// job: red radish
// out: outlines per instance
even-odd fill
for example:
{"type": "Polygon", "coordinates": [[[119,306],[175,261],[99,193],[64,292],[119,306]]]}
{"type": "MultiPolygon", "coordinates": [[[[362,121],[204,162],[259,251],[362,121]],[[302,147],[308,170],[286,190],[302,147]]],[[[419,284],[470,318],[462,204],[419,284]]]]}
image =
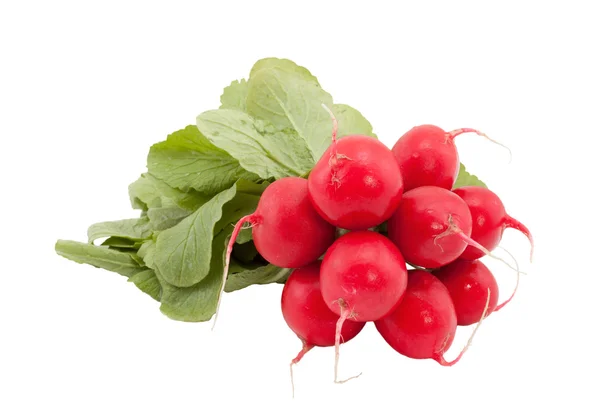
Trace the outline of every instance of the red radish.
{"type": "Polygon", "coordinates": [[[248,222],[252,227],[252,234],[254,243],[260,255],[270,263],[282,268],[298,268],[313,262],[321,256],[335,239],[335,227],[329,224],[319,216],[311,204],[308,194],[308,181],[301,178],[290,177],[277,180],[265,189],[253,214],[241,218],[236,224],[227,247],[222,286],[218,301],[213,328],[217,318],[220,303],[228,273],[231,251],[241,228],[248,222]]]}
{"type": "Polygon", "coordinates": [[[407,271],[405,261],[402,255],[389,239],[375,232],[369,231],[355,231],[347,233],[336,240],[325,254],[320,273],[321,290],[324,301],[332,311],[340,314],[335,335],[336,355],[335,380],[337,383],[337,363],[339,356],[339,344],[342,327],[346,320],[364,322],[377,320],[389,314],[399,303],[405,291],[407,283],[407,271]]]}
{"type": "Polygon", "coordinates": [[[456,179],[459,169],[459,157],[454,141],[457,136],[464,133],[475,133],[499,145],[505,146],[493,140],[483,133],[477,130],[469,128],[462,128],[447,132],[434,125],[420,125],[413,128],[400,137],[392,149],[394,155],[400,167],[404,183],[404,190],[407,191],[422,186],[437,186],[450,190],[456,179]]]}
{"type": "MultiPolygon", "coordinates": [[[[534,244],[533,237],[528,228],[523,224],[506,213],[504,206],[498,196],[487,188],[476,186],[465,186],[453,190],[454,193],[464,200],[470,210],[472,216],[473,222],[471,237],[483,246],[489,251],[494,250],[498,245],[506,228],[514,228],[526,235],[531,245],[530,260],[533,256],[534,244]]],[[[467,247],[460,257],[469,260],[473,260],[481,257],[485,254],[477,248],[467,247]]]]}
{"type": "Polygon", "coordinates": [[[405,193],[398,209],[390,219],[387,226],[388,236],[396,245],[407,261],[411,264],[427,268],[436,268],[452,262],[460,256],[468,245],[479,245],[470,238],[472,228],[472,221],[468,206],[462,199],[448,190],[433,186],[423,186],[405,193]]]}
{"type": "MultiPolygon", "coordinates": [[[[293,365],[298,363],[307,352],[316,346],[326,347],[335,345],[336,324],[339,319],[339,315],[331,311],[324,302],[321,293],[319,275],[321,261],[315,261],[307,266],[294,270],[284,285],[281,300],[281,306],[284,319],[287,324],[302,342],[303,348],[290,364],[290,370],[293,390],[293,365]]],[[[365,322],[346,321],[341,330],[341,337],[344,343],[351,340],[363,329],[365,322]]]]}
{"type": "Polygon", "coordinates": [[[458,259],[453,262],[432,273],[441,280],[448,290],[454,305],[458,325],[464,326],[473,324],[479,321],[486,302],[488,289],[490,293],[489,302],[486,317],[495,310],[498,303],[498,296],[499,292],[498,285],[491,271],[479,260],[471,261],[458,259]]]}
{"type": "Polygon", "coordinates": [[[471,325],[479,321],[485,306],[488,292],[490,292],[486,317],[499,310],[512,300],[518,288],[520,274],[517,272],[517,283],[511,296],[503,304],[498,305],[498,284],[490,270],[479,260],[465,260],[460,258],[449,264],[432,272],[445,285],[449,292],[455,308],[458,325],[464,326],[471,325]]]}
{"type": "MultiPolygon", "coordinates": [[[[410,270],[408,274],[408,287],[400,304],[391,314],[375,322],[376,328],[388,344],[399,353],[414,359],[433,359],[443,366],[451,366],[458,362],[469,346],[478,327],[483,319],[483,314],[478,325],[474,330],[469,341],[455,360],[449,361],[445,360],[444,355],[453,342],[457,326],[457,319],[452,300],[447,288],[432,274],[422,270],[410,270]]],[[[483,307],[482,312],[487,311],[487,304],[483,307]]]]}
{"type": "Polygon", "coordinates": [[[337,121],[328,108],[334,123],[332,144],[317,163],[308,177],[310,198],[319,214],[330,223],[338,227],[351,230],[367,229],[381,224],[390,217],[400,202],[403,190],[403,184],[400,170],[391,151],[377,139],[360,135],[352,135],[337,139],[337,121]]]}

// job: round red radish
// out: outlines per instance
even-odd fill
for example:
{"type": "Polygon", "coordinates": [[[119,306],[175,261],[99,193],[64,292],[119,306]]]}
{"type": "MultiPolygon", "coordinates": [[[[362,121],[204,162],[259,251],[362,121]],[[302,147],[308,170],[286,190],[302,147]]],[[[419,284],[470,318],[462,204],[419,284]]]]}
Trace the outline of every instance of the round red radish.
{"type": "Polygon", "coordinates": [[[387,315],[399,302],[406,288],[407,278],[406,264],[402,255],[389,239],[384,236],[372,231],[355,231],[347,233],[335,241],[325,254],[321,268],[321,292],[326,304],[331,310],[344,316],[353,321],[373,321],[387,315]]]}
{"type": "MultiPolygon", "coordinates": [[[[483,187],[475,186],[465,186],[453,190],[468,206],[472,216],[473,224],[471,238],[481,244],[489,251],[494,250],[498,245],[506,228],[513,228],[518,230],[527,236],[531,244],[531,250],[530,257],[533,255],[534,244],[532,235],[527,227],[517,220],[507,214],[503,204],[497,195],[488,189],[483,187]]],[[[460,257],[464,259],[471,260],[477,259],[485,255],[482,251],[473,247],[467,247],[460,257]]]]}
{"type": "Polygon", "coordinates": [[[296,268],[304,266],[318,259],[327,249],[335,238],[335,227],[329,224],[318,215],[313,206],[308,195],[308,180],[301,178],[289,177],[276,180],[265,189],[253,214],[241,218],[236,224],[226,250],[225,262],[222,285],[217,304],[217,312],[213,326],[215,325],[225,284],[227,278],[231,253],[239,232],[246,223],[252,226],[252,234],[254,243],[259,254],[271,264],[284,268],[296,268]]]}
{"type": "Polygon", "coordinates": [[[333,122],[332,143],[314,167],[309,176],[309,194],[314,206],[321,216],[330,223],[340,228],[351,230],[367,229],[381,224],[390,217],[399,204],[403,191],[403,183],[399,168],[391,151],[377,139],[361,135],[350,135],[337,140],[337,121],[330,109],[323,105],[330,115],[333,122]]]}
{"type": "Polygon", "coordinates": [[[467,246],[472,227],[471,215],[466,203],[455,194],[443,188],[432,186],[423,186],[405,193],[398,209],[390,219],[387,226],[388,237],[394,242],[408,263],[427,268],[436,268],[454,261],[461,255],[467,246]]]}
{"type": "Polygon", "coordinates": [[[296,268],[301,267],[319,258],[327,249],[335,239],[335,227],[329,224],[319,216],[312,206],[308,194],[308,181],[302,178],[288,177],[276,181],[267,187],[260,198],[256,211],[244,220],[252,225],[252,234],[255,246],[261,256],[270,263],[280,267],[289,268],[296,268]]]}
{"type": "Polygon", "coordinates": [[[465,133],[474,133],[492,140],[481,132],[470,128],[462,128],[447,132],[434,125],[420,125],[413,128],[400,137],[392,149],[394,155],[400,167],[404,183],[404,190],[408,191],[421,186],[436,186],[450,190],[456,179],[459,169],[459,159],[454,140],[458,135],[465,133]]]}
{"type": "Polygon", "coordinates": [[[436,277],[441,280],[448,290],[454,305],[458,325],[464,326],[474,324],[480,321],[488,296],[488,288],[490,293],[488,307],[486,316],[495,311],[498,303],[498,297],[499,291],[497,282],[490,270],[479,260],[472,261],[459,259],[452,263],[432,272],[436,277]]]}
{"type": "Polygon", "coordinates": [[[381,142],[371,137],[355,135],[342,138],[334,142],[317,163],[308,177],[310,197],[319,214],[330,223],[338,227],[351,230],[367,229],[382,223],[390,217],[399,204],[403,191],[402,180],[399,169],[390,150],[381,142]]]}
{"type": "Polygon", "coordinates": [[[443,355],[452,344],[457,326],[457,320],[452,300],[446,287],[432,274],[422,270],[410,270],[408,274],[408,285],[401,303],[391,314],[375,322],[376,328],[390,346],[401,354],[414,359],[426,359],[431,358],[443,364],[443,355]]]}
{"type": "MultiPolygon", "coordinates": [[[[287,280],[284,286],[281,299],[281,308],[285,322],[304,344],[310,347],[315,346],[333,346],[335,342],[335,328],[340,315],[333,312],[325,303],[321,294],[319,274],[322,261],[316,261],[304,267],[294,270],[287,280]]],[[[341,332],[342,341],[346,342],[352,339],[361,331],[365,324],[364,322],[346,321],[343,325],[341,332]]]]}
{"type": "Polygon", "coordinates": [[[369,231],[356,231],[346,233],[336,240],[326,252],[321,266],[320,275],[321,293],[326,305],[334,312],[340,314],[336,329],[336,356],[334,381],[339,383],[337,375],[337,367],[342,326],[348,320],[361,322],[372,321],[387,315],[398,305],[406,289],[407,277],[406,265],[402,255],[389,239],[375,232],[369,231]]]}

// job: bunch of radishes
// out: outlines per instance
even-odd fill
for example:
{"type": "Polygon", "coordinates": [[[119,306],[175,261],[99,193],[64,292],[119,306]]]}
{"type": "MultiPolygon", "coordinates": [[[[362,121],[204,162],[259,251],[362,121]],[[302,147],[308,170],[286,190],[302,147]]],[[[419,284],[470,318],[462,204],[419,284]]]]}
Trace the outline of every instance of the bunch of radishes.
{"type": "Polygon", "coordinates": [[[367,321],[374,321],[377,329],[390,346],[403,355],[418,359],[430,358],[446,366],[454,364],[462,354],[451,362],[442,357],[452,343],[457,325],[480,324],[484,317],[506,304],[498,305],[498,288],[495,278],[479,258],[496,248],[506,227],[515,228],[527,235],[533,248],[532,236],[524,225],[507,215],[499,198],[485,187],[467,186],[451,190],[459,170],[459,158],[453,138],[464,132],[482,133],[469,128],[448,132],[432,125],[417,126],[402,136],[391,150],[378,140],[367,136],[352,135],[337,139],[337,122],[332,112],[333,142],[306,179],[289,177],[277,180],[266,188],[254,213],[241,219],[235,227],[226,255],[225,280],[232,248],[240,229],[249,223],[257,250],[269,262],[277,266],[294,269],[283,289],[281,307],[286,323],[302,341],[303,347],[292,365],[314,346],[336,346],[336,383],[340,343],[349,341],[359,333],[367,321]],[[415,268],[407,271],[407,263],[415,268]]]}

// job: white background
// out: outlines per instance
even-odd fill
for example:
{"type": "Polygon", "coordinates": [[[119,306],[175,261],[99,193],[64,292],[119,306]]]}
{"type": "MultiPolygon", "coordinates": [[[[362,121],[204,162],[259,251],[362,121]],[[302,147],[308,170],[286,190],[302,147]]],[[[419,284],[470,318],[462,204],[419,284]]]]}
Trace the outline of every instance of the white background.
{"type": "MultiPolygon", "coordinates": [[[[362,417],[379,415],[415,417],[542,416],[551,412],[580,417],[600,416],[597,394],[600,365],[598,353],[599,231],[597,196],[600,99],[598,44],[600,32],[593,2],[451,2],[443,3],[368,2],[255,1],[138,2],[5,1],[0,7],[0,164],[2,237],[0,241],[0,417],[88,417],[317,416],[362,417]],[[292,400],[287,366],[300,344],[281,318],[279,303],[281,285],[255,287],[225,296],[218,327],[212,334],[208,323],[192,324],[172,321],[160,313],[158,305],[119,275],[66,261],[53,253],[56,238],[84,240],[88,224],[138,215],[129,206],[127,187],[144,170],[147,149],[171,132],[194,122],[198,113],[218,106],[222,87],[246,75],[255,60],[270,56],[289,58],[310,69],[337,101],[357,106],[372,123],[379,138],[391,146],[400,135],[416,124],[434,123],[448,130],[465,126],[478,128],[512,148],[514,159],[509,165],[505,150],[467,134],[456,141],[463,162],[501,196],[509,212],[529,226],[538,242],[534,264],[527,263],[528,241],[515,231],[506,232],[504,242],[528,273],[513,303],[484,323],[465,359],[450,369],[429,360],[408,360],[387,346],[370,323],[356,339],[342,347],[341,375],[363,372],[363,376],[344,385],[332,384],[333,349],[314,349],[296,369],[296,398],[292,400]]],[[[514,284],[513,272],[489,259],[505,296],[514,284]]],[[[468,330],[460,329],[450,357],[466,339],[468,330]]]]}

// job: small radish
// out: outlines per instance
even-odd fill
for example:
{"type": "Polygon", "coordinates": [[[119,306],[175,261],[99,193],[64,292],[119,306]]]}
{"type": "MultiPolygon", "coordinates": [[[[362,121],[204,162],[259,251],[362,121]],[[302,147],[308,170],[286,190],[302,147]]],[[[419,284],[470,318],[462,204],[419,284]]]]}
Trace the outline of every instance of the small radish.
{"type": "MultiPolygon", "coordinates": [[[[529,239],[531,245],[530,260],[533,256],[534,244],[533,237],[528,228],[523,224],[506,213],[504,206],[498,196],[487,188],[476,186],[465,186],[453,190],[453,192],[465,201],[472,215],[473,223],[471,238],[478,242],[489,251],[494,250],[498,245],[506,228],[513,228],[521,232],[529,239]]],[[[467,247],[460,257],[469,260],[477,259],[485,255],[481,250],[471,247],[467,247]]]]}
{"type": "Polygon", "coordinates": [[[486,304],[488,289],[490,293],[486,317],[504,307],[514,296],[517,290],[519,282],[519,273],[517,273],[517,283],[511,296],[503,304],[498,305],[498,297],[499,291],[497,282],[490,270],[479,260],[465,260],[460,258],[449,264],[432,272],[445,285],[449,292],[455,308],[458,325],[464,326],[473,324],[478,322],[486,304]]]}
{"type": "Polygon", "coordinates": [[[471,325],[479,321],[486,302],[488,289],[490,293],[489,302],[486,316],[495,310],[498,302],[498,296],[499,292],[498,285],[494,277],[488,268],[479,260],[471,261],[458,259],[440,269],[432,272],[437,278],[441,280],[448,290],[454,305],[458,325],[471,325]]]}
{"type": "Polygon", "coordinates": [[[352,135],[337,139],[337,120],[328,108],[334,124],[331,145],[316,164],[308,177],[310,198],[319,214],[330,223],[340,228],[352,230],[367,229],[381,224],[390,217],[400,202],[403,190],[403,184],[400,170],[391,151],[377,139],[360,135],[352,135]]]}
{"type": "Polygon", "coordinates": [[[342,327],[346,320],[364,322],[377,320],[389,314],[399,303],[405,291],[407,283],[407,271],[405,261],[402,255],[389,239],[375,232],[369,231],[354,231],[345,234],[336,240],[326,252],[321,267],[320,276],[321,292],[326,305],[334,312],[340,315],[337,325],[335,338],[336,352],[335,382],[339,382],[337,378],[337,365],[339,357],[339,345],[342,327]]]}
{"type": "Polygon", "coordinates": [[[301,178],[290,177],[277,180],[265,189],[253,214],[242,217],[236,224],[227,247],[222,286],[218,301],[213,328],[216,323],[221,299],[227,277],[232,249],[238,235],[243,226],[248,223],[253,227],[252,234],[254,243],[259,254],[271,264],[284,268],[298,268],[317,260],[327,249],[335,238],[335,228],[320,217],[311,204],[308,194],[308,181],[301,178]]]}
{"type": "Polygon", "coordinates": [[[504,147],[505,146],[491,139],[482,132],[469,128],[462,128],[447,132],[434,125],[421,125],[412,128],[401,137],[391,149],[400,167],[404,183],[404,190],[407,191],[422,186],[437,186],[450,190],[455,181],[459,170],[459,157],[454,141],[457,136],[464,133],[473,133],[482,136],[495,143],[504,147]]]}
{"type": "MultiPolygon", "coordinates": [[[[290,364],[290,371],[292,382],[292,390],[294,390],[293,381],[293,365],[298,363],[307,352],[316,346],[326,347],[335,345],[336,324],[339,319],[339,315],[331,311],[325,303],[321,295],[319,275],[321,261],[315,261],[307,266],[294,270],[287,280],[284,286],[281,299],[281,307],[284,319],[287,324],[302,342],[302,349],[290,364]]],[[[341,337],[343,342],[347,342],[353,338],[361,331],[366,323],[362,322],[345,321],[341,330],[341,337]]]]}
{"type": "Polygon", "coordinates": [[[408,263],[426,268],[437,268],[450,263],[459,257],[469,244],[483,248],[470,237],[472,229],[472,221],[470,212],[466,203],[455,194],[445,189],[434,186],[423,186],[405,193],[399,207],[387,224],[388,236],[396,245],[408,263]]]}
{"type": "Polygon", "coordinates": [[[414,359],[433,359],[443,366],[451,366],[458,362],[469,346],[476,331],[484,317],[482,313],[488,310],[487,303],[482,309],[480,316],[480,322],[474,330],[468,342],[456,359],[448,361],[444,358],[444,354],[453,342],[457,326],[457,319],[453,303],[450,294],[445,286],[432,274],[422,270],[410,270],[408,274],[408,285],[404,296],[398,307],[389,315],[375,322],[376,328],[388,344],[395,350],[401,354],[414,359]]]}

